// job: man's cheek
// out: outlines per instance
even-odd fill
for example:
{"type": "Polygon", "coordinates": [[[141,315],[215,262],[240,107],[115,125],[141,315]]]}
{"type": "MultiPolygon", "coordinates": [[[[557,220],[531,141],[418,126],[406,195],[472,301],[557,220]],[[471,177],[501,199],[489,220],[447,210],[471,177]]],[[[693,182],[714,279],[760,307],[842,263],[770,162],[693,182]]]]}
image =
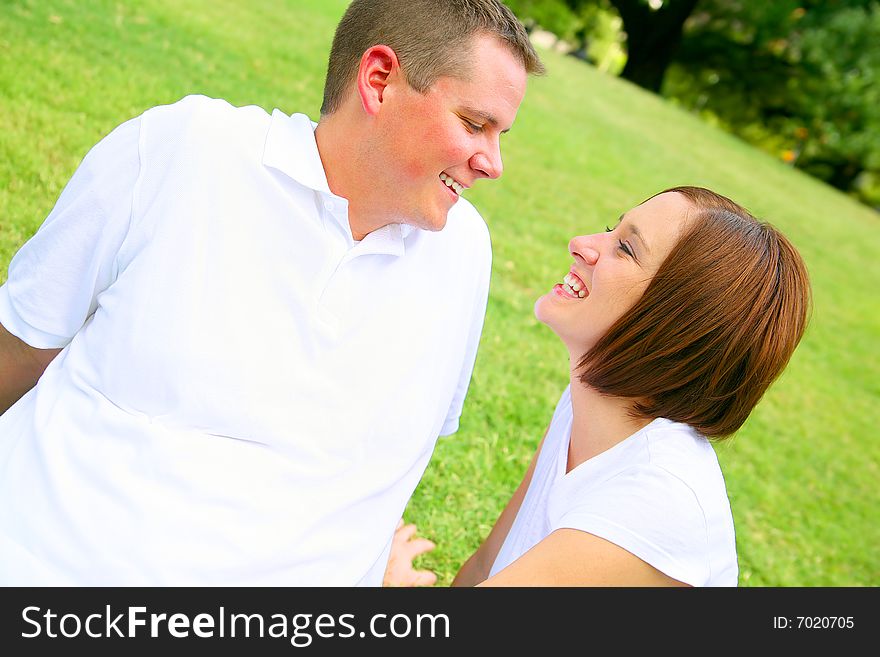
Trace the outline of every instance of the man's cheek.
{"type": "Polygon", "coordinates": [[[424,157],[420,157],[415,154],[406,160],[401,172],[406,181],[413,182],[422,180],[430,176],[434,176],[438,178],[441,171],[439,165],[426,162],[424,157]]]}

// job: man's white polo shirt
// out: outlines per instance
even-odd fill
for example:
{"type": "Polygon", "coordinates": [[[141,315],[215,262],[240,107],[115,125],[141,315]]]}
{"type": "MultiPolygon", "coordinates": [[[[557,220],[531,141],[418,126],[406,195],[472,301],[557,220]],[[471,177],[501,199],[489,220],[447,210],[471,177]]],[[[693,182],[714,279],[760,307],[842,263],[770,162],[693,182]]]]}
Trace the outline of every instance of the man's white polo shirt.
{"type": "Polygon", "coordinates": [[[0,418],[0,581],[5,584],[216,585],[380,585],[394,528],[430,457],[438,435],[455,432],[472,369],[485,310],[490,268],[490,244],[485,224],[467,201],[455,203],[444,231],[433,233],[392,223],[355,244],[348,226],[347,201],[329,192],[309,118],[190,96],[174,105],[155,108],[121,126],[90,151],[41,229],[12,260],[7,284],[0,288],[0,323],[36,348],[65,347],[33,389],[0,418]]]}

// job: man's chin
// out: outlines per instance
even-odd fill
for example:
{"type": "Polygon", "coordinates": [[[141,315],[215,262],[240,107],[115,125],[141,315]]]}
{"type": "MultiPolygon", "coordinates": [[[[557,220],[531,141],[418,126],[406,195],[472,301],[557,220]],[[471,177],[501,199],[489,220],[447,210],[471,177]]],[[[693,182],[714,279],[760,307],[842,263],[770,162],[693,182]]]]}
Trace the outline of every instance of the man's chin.
{"type": "Polygon", "coordinates": [[[431,232],[438,232],[444,229],[448,221],[448,212],[439,212],[431,217],[422,217],[418,220],[410,222],[406,222],[414,227],[431,232]]]}

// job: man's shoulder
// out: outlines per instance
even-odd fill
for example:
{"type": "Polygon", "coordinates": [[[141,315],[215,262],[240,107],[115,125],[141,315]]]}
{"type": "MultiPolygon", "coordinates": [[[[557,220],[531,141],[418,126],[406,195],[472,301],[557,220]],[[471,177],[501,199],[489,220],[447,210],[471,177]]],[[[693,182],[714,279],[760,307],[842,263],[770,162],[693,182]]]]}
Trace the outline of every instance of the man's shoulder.
{"type": "Polygon", "coordinates": [[[203,95],[188,95],[173,103],[153,107],[144,113],[144,117],[153,130],[172,131],[183,131],[191,135],[214,134],[228,137],[252,131],[265,132],[271,120],[269,113],[259,106],[236,106],[223,99],[213,98],[203,95]]]}
{"type": "Polygon", "coordinates": [[[268,119],[269,115],[267,111],[261,107],[255,105],[237,106],[224,99],[211,97],[200,94],[192,94],[183,97],[172,103],[158,105],[150,109],[147,113],[154,113],[183,116],[194,114],[205,116],[219,116],[257,119],[261,118],[268,119]]]}
{"type": "Polygon", "coordinates": [[[271,124],[271,117],[263,108],[256,106],[237,107],[225,100],[199,95],[189,95],[171,104],[156,106],[146,111],[141,117],[141,125],[144,153],[162,158],[195,158],[204,162],[239,161],[245,162],[258,161],[262,154],[267,133],[271,124]]]}

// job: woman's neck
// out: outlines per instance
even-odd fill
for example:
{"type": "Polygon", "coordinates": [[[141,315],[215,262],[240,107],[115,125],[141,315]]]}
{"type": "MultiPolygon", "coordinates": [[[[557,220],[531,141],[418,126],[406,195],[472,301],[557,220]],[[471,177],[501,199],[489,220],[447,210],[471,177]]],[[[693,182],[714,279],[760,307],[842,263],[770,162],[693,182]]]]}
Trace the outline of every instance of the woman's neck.
{"type": "Polygon", "coordinates": [[[602,395],[595,390],[584,385],[579,378],[579,372],[575,372],[574,367],[577,361],[573,359],[570,377],[573,418],[567,472],[589,459],[615,446],[651,422],[649,418],[634,418],[628,414],[632,406],[632,400],[602,395]]]}

